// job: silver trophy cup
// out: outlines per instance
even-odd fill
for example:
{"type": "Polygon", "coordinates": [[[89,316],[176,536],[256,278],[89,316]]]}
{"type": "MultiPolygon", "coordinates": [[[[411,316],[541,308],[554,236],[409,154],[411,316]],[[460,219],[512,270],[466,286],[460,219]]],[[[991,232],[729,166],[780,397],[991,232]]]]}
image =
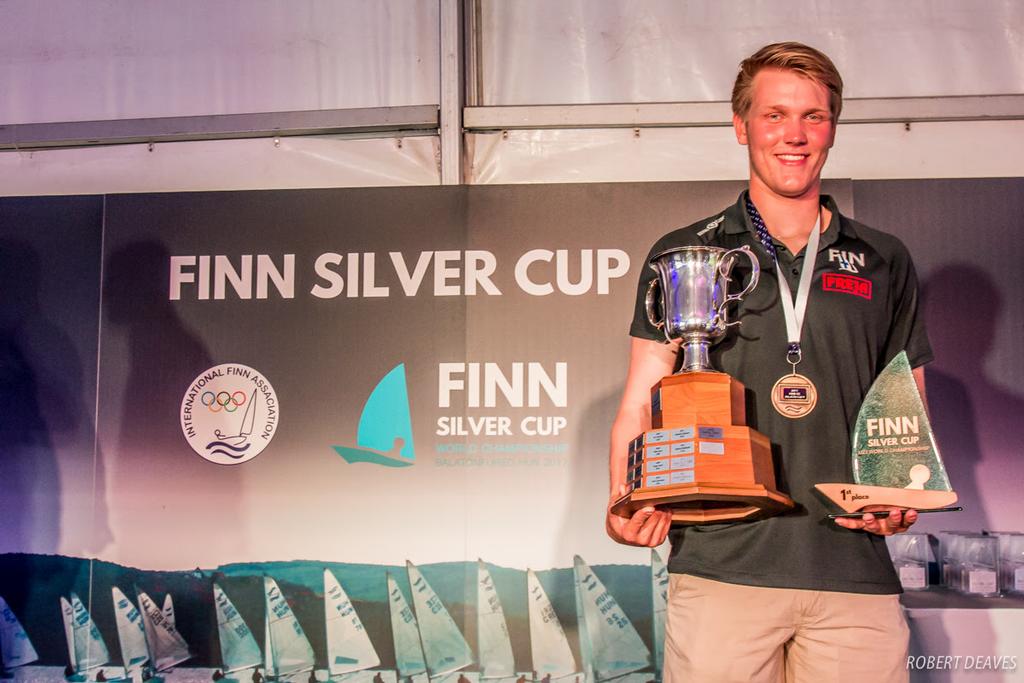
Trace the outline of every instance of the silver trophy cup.
{"type": "Polygon", "coordinates": [[[730,250],[718,247],[702,246],[673,248],[654,256],[648,265],[659,274],[650,283],[646,293],[645,302],[648,319],[655,327],[662,329],[668,341],[682,340],[683,360],[679,372],[695,372],[711,370],[708,352],[710,345],[722,337],[729,326],[736,324],[728,321],[728,304],[743,298],[755,288],[759,279],[759,264],[748,246],[730,250]],[[752,269],[750,283],[738,294],[728,294],[731,272],[740,254],[748,257],[752,269]],[[664,317],[658,318],[658,302],[664,317]]]}

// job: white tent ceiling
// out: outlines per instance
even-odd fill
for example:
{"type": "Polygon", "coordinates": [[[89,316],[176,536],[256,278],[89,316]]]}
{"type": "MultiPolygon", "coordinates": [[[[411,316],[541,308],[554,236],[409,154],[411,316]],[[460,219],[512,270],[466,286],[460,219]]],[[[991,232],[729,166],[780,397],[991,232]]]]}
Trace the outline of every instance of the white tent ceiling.
{"type": "Polygon", "coordinates": [[[866,98],[866,112],[886,112],[880,123],[843,124],[828,174],[852,178],[1020,176],[1024,167],[1024,4],[1017,0],[752,0],[740,4],[703,0],[235,0],[0,0],[0,181],[6,194],[33,194],[418,184],[452,182],[439,163],[444,149],[463,147],[464,183],[492,183],[739,178],[745,175],[743,156],[726,128],[728,94],[738,60],[764,43],[784,39],[802,40],[826,50],[842,69],[849,97],[866,98]],[[65,122],[145,123],[176,116],[198,128],[208,115],[232,118],[268,113],[405,108],[417,105],[442,107],[438,130],[381,132],[385,139],[353,140],[341,130],[278,141],[154,138],[158,143],[26,151],[24,132],[53,136],[65,122]],[[705,103],[718,118],[695,127],[686,112],[653,124],[643,118],[660,102],[705,103]],[[610,101],[636,105],[636,116],[615,114],[600,126],[581,122],[580,108],[610,101]],[[466,49],[467,80],[444,76],[442,66],[466,49]],[[459,109],[441,106],[464,90],[468,104],[465,135],[460,130],[459,109]],[[529,112],[530,125],[507,125],[523,118],[514,105],[549,105],[529,112]],[[460,20],[453,8],[465,11],[466,39],[453,43],[460,20]],[[902,98],[923,98],[930,115],[915,119],[921,102],[902,98]],[[990,112],[988,95],[1008,95],[990,112]]]}

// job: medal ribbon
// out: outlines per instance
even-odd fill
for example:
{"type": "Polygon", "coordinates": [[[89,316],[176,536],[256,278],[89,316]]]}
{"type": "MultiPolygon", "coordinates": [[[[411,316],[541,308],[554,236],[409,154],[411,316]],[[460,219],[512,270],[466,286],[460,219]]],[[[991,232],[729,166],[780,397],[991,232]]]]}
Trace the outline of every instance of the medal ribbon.
{"type": "Polygon", "coordinates": [[[797,365],[802,359],[800,340],[820,238],[821,214],[819,210],[815,225],[808,239],[804,259],[804,267],[799,279],[795,303],[787,280],[778,261],[776,249],[762,217],[748,195],[746,199],[746,208],[759,239],[775,265],[782,306],[786,323],[788,344],[787,353],[787,360],[792,366],[795,375],[797,365]]]}

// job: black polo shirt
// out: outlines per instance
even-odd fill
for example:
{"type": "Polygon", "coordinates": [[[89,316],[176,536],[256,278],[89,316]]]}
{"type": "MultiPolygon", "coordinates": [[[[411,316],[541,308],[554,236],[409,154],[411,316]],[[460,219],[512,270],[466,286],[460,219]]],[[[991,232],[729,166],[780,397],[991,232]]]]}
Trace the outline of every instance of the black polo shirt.
{"type": "MultiPolygon", "coordinates": [[[[818,404],[808,416],[794,420],[776,413],[769,398],[774,383],[792,369],[786,361],[787,337],[775,266],[758,240],[745,209],[745,193],[725,211],[668,234],[654,244],[647,259],[673,247],[706,245],[733,248],[747,245],[756,253],[762,276],[755,290],[731,310],[730,320],[740,320],[710,351],[712,366],[742,381],[748,390],[747,423],[771,439],[777,486],[797,502],[796,510],[766,520],[677,527],[671,531],[670,571],[747,585],[886,594],[902,590],[882,536],[843,529],[825,516],[835,510],[812,488],[819,482],[853,482],[850,435],[863,399],[876,376],[896,354],[905,349],[913,368],[932,360],[919,303],[917,277],[905,246],[896,238],[840,215],[831,197],[820,198],[833,217],[821,237],[801,337],[803,360],[796,370],[810,379],[818,390],[818,404]]],[[[630,335],[663,342],[664,334],[648,323],[643,301],[647,283],[657,275],[643,264],[630,335]]],[[[803,251],[795,256],[776,240],[780,267],[795,295],[804,259],[803,251]]],[[[737,291],[749,280],[750,266],[742,257],[732,272],[737,291]]]]}

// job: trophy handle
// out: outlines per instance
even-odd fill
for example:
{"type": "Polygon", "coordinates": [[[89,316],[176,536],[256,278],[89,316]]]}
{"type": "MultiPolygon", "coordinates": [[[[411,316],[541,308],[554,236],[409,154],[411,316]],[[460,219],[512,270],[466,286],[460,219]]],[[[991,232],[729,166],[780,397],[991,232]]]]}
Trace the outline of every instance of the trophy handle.
{"type": "Polygon", "coordinates": [[[656,317],[655,305],[659,283],[658,279],[654,278],[649,282],[645,296],[645,305],[647,318],[651,325],[659,329],[664,330],[664,320],[658,321],[656,317]]]}
{"type": "MultiPolygon", "coordinates": [[[[731,266],[732,262],[739,254],[743,254],[749,259],[752,270],[750,281],[745,289],[741,292],[737,294],[727,296],[718,309],[718,316],[724,320],[726,306],[731,302],[740,300],[750,293],[754,289],[758,283],[760,270],[759,264],[755,256],[748,246],[744,246],[730,250],[724,254],[719,263],[719,273],[728,280],[727,269],[723,268],[728,264],[731,266]]],[[[739,321],[727,323],[727,326],[739,324],[739,321]]]]}

